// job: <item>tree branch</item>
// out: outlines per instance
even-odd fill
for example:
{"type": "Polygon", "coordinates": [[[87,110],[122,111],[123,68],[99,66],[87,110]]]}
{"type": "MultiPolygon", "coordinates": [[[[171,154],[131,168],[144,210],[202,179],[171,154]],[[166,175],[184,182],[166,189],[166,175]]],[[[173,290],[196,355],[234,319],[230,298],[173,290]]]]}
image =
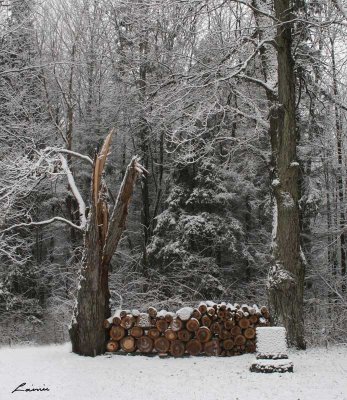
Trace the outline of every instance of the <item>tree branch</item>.
{"type": "Polygon", "coordinates": [[[27,223],[22,223],[13,225],[1,231],[0,232],[1,233],[5,233],[12,230],[16,228],[26,227],[39,226],[43,226],[56,222],[61,222],[67,224],[76,229],[84,231],[83,230],[85,229],[83,227],[79,226],[64,218],[57,216],[47,220],[35,222],[34,221],[27,223]]]}
{"type": "Polygon", "coordinates": [[[119,192],[110,220],[106,237],[105,245],[103,251],[103,264],[106,265],[110,262],[115,251],[124,229],[130,201],[133,191],[134,185],[138,176],[145,172],[145,170],[138,162],[137,156],[133,157],[128,166],[122,183],[119,192]]]}
{"type": "Polygon", "coordinates": [[[73,176],[68,166],[66,159],[60,154],[60,158],[62,165],[62,167],[66,174],[68,179],[69,185],[73,194],[76,199],[79,206],[80,226],[81,229],[84,229],[87,223],[86,214],[86,208],[85,203],[77,187],[73,176]]]}

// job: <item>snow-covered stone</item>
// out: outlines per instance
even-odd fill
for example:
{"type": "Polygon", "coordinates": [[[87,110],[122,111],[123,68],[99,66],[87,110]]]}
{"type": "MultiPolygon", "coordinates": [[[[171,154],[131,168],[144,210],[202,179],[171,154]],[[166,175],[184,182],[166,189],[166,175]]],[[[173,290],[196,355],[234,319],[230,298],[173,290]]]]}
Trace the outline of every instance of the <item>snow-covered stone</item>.
{"type": "Polygon", "coordinates": [[[272,360],[274,359],[266,359],[262,360],[258,360],[252,363],[250,370],[253,372],[263,372],[267,373],[278,372],[293,372],[293,364],[290,360],[284,359],[272,360]]]}
{"type": "Polygon", "coordinates": [[[256,330],[257,343],[256,344],[258,353],[266,355],[271,355],[282,354],[286,356],[287,352],[286,331],[284,327],[257,327],[256,330]]]}
{"type": "Polygon", "coordinates": [[[266,373],[277,372],[293,372],[293,363],[288,359],[287,350],[286,331],[284,327],[259,327],[256,329],[257,341],[257,359],[251,364],[250,371],[253,372],[262,372],[266,373]]]}

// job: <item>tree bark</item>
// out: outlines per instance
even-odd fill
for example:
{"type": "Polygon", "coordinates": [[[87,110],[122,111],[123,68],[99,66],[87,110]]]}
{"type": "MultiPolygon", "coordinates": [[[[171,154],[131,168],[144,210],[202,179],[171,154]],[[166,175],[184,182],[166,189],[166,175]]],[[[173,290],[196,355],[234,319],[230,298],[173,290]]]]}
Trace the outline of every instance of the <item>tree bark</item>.
{"type": "Polygon", "coordinates": [[[303,297],[305,266],[300,244],[299,184],[299,165],[297,161],[297,138],[295,108],[295,92],[294,61],[291,54],[292,36],[292,29],[291,0],[275,0],[274,4],[276,17],[280,22],[277,28],[276,42],[277,46],[278,78],[278,96],[279,106],[277,114],[278,125],[275,138],[271,138],[273,158],[275,165],[275,179],[273,183],[275,207],[274,236],[273,250],[274,264],[270,269],[268,283],[269,298],[275,323],[284,325],[287,331],[289,344],[294,345],[301,349],[305,349],[303,307],[303,297]]]}

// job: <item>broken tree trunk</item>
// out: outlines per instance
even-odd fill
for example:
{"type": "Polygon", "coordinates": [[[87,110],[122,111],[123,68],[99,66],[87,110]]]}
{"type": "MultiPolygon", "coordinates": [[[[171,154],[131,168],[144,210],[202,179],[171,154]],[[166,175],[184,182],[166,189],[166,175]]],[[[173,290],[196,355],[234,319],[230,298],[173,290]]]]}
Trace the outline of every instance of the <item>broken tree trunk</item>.
{"type": "Polygon", "coordinates": [[[80,276],[80,282],[77,297],[77,302],[72,323],[69,332],[72,344],[72,351],[78,354],[88,356],[95,356],[105,352],[106,335],[103,323],[106,318],[110,317],[108,277],[109,265],[124,229],[129,205],[132,195],[135,182],[137,178],[143,171],[135,156],[128,165],[110,220],[108,212],[108,205],[106,201],[106,186],[103,181],[102,176],[110,146],[112,135],[112,130],[107,137],[101,150],[94,160],[92,181],[90,214],[85,234],[84,247],[84,254],[80,276]]]}

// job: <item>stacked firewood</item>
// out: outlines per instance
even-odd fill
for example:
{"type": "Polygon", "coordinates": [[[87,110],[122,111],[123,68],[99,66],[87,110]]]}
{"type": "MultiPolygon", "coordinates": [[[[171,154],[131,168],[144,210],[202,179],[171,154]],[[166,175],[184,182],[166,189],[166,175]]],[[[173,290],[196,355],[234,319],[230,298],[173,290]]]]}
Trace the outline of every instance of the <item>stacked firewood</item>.
{"type": "Polygon", "coordinates": [[[106,345],[107,351],[114,352],[121,350],[128,353],[139,352],[147,354],[156,352],[161,356],[171,355],[177,357],[187,354],[192,355],[204,354],[211,356],[230,356],[256,352],[255,340],[256,327],[269,326],[269,312],[265,306],[261,307],[236,304],[232,305],[223,302],[219,304],[207,301],[199,304],[198,308],[185,307],[174,313],[164,310],[158,311],[151,306],[146,313],[142,313],[137,310],[120,310],[112,317],[104,321],[104,327],[108,330],[110,339],[106,345]]]}

